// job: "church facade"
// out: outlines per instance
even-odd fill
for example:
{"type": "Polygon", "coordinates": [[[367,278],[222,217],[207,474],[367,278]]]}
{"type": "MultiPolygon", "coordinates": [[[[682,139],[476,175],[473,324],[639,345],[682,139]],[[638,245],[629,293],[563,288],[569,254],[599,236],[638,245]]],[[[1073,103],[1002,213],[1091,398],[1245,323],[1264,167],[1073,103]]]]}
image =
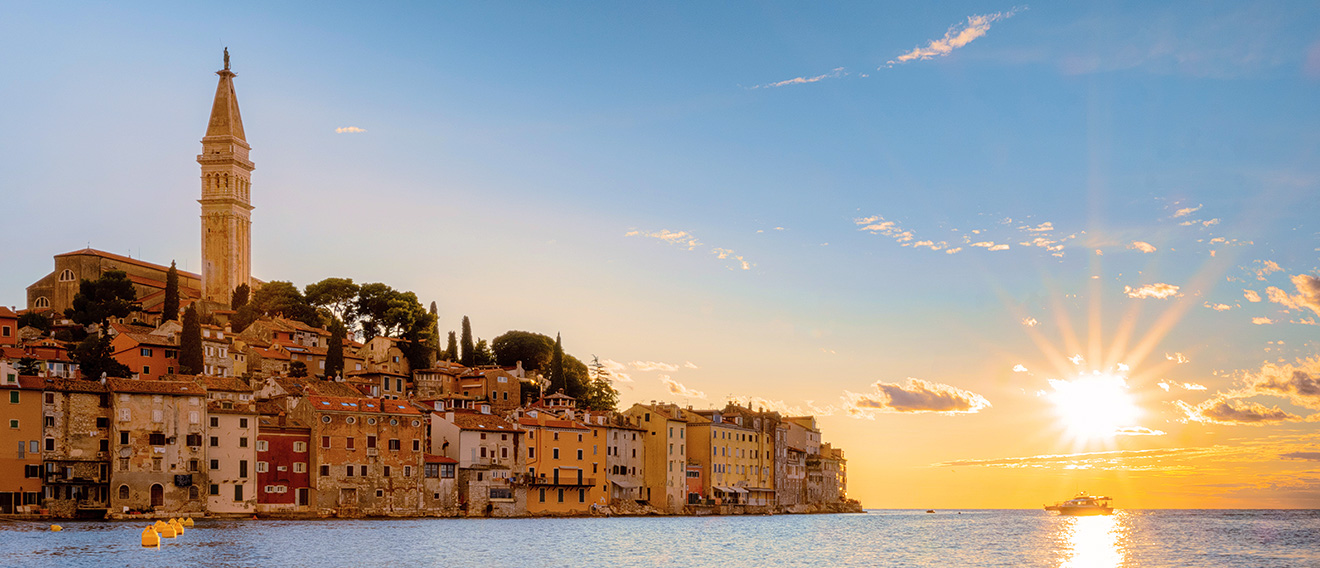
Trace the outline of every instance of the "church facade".
{"type": "MultiPolygon", "coordinates": [[[[251,277],[251,173],[255,166],[249,159],[250,147],[246,140],[233,81],[236,74],[230,70],[227,49],[224,68],[216,73],[220,76],[205,136],[201,139],[202,153],[196,157],[201,169],[201,235],[202,269],[200,274],[179,270],[181,297],[203,299],[208,309],[228,309],[233,289],[242,284],[258,285],[251,277]]],[[[71,306],[81,280],[95,280],[109,270],[123,270],[133,283],[142,308],[150,310],[163,294],[168,267],[104,251],[89,248],[54,256],[55,270],[27,287],[27,309],[60,313],[71,306]]]]}

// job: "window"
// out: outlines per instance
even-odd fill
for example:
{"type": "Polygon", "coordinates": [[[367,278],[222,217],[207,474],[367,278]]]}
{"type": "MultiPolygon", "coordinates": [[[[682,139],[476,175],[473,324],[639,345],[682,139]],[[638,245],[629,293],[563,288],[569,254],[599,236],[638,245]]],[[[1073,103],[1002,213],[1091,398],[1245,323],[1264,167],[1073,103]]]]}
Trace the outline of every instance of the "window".
{"type": "Polygon", "coordinates": [[[366,448],[377,448],[377,437],[369,435],[366,440],[366,448]]]}
{"type": "Polygon", "coordinates": [[[269,470],[269,463],[264,461],[257,461],[256,464],[256,473],[267,473],[269,470]]]}
{"type": "Polygon", "coordinates": [[[249,438],[245,437],[240,437],[239,440],[239,446],[240,448],[244,448],[248,447],[249,438]]]}
{"type": "Polygon", "coordinates": [[[209,466],[211,470],[215,470],[219,469],[219,460],[217,459],[211,459],[209,463],[209,466]]]}
{"type": "Polygon", "coordinates": [[[50,300],[46,297],[42,296],[37,298],[34,302],[34,308],[50,308],[50,300]]]}
{"type": "Polygon", "coordinates": [[[186,438],[186,445],[193,447],[197,447],[202,445],[202,440],[201,442],[202,435],[193,433],[195,434],[188,434],[186,438]]]}
{"type": "Polygon", "coordinates": [[[126,431],[120,431],[119,433],[120,437],[119,444],[123,445],[127,445],[129,442],[129,433],[126,431]]]}
{"type": "Polygon", "coordinates": [[[163,458],[157,457],[152,458],[153,466],[153,471],[158,472],[163,471],[162,467],[163,463],[163,458]]]}
{"type": "Polygon", "coordinates": [[[239,484],[234,484],[234,496],[233,501],[243,501],[243,485],[239,484]]]}
{"type": "Polygon", "coordinates": [[[439,468],[440,464],[424,464],[424,478],[439,478],[439,468]]]}
{"type": "Polygon", "coordinates": [[[219,422],[218,417],[210,417],[210,427],[214,428],[218,428],[219,426],[219,422]]]}
{"type": "Polygon", "coordinates": [[[420,440],[415,438],[412,442],[412,448],[413,452],[420,451],[420,440]]]}
{"type": "MultiPolygon", "coordinates": [[[[48,391],[45,395],[45,404],[55,404],[55,398],[54,393],[48,391]]],[[[14,376],[9,374],[10,382],[14,382],[14,376]]],[[[106,419],[102,418],[98,418],[98,426],[100,426],[101,421],[106,419]]]]}
{"type": "Polygon", "coordinates": [[[219,438],[215,436],[213,436],[209,438],[209,445],[212,447],[218,447],[218,442],[219,438]]]}
{"type": "Polygon", "coordinates": [[[411,477],[411,466],[404,466],[404,477],[411,477]]]}
{"type": "Polygon", "coordinates": [[[355,470],[355,466],[353,465],[346,465],[346,476],[350,477],[354,475],[355,470]]]}
{"type": "Polygon", "coordinates": [[[390,477],[391,475],[391,466],[383,466],[383,477],[390,477]]]}
{"type": "Polygon", "coordinates": [[[321,447],[324,448],[331,448],[331,440],[330,436],[322,436],[322,440],[321,447]]]}
{"type": "Polygon", "coordinates": [[[159,409],[152,409],[152,421],[156,423],[160,423],[164,421],[163,410],[159,409]]]}
{"type": "Polygon", "coordinates": [[[208,493],[211,495],[219,495],[219,484],[210,484],[208,493]]]}
{"type": "Polygon", "coordinates": [[[268,451],[268,442],[264,440],[258,440],[256,444],[256,451],[263,452],[268,451]]]}
{"type": "Polygon", "coordinates": [[[45,451],[55,451],[55,442],[54,438],[49,437],[45,439],[45,451]]]}
{"type": "Polygon", "coordinates": [[[165,434],[157,432],[149,434],[149,444],[155,446],[161,446],[165,445],[166,441],[165,434]]]}
{"type": "Polygon", "coordinates": [[[73,271],[69,269],[65,269],[60,273],[59,278],[59,282],[70,282],[75,281],[76,277],[73,271]]]}
{"type": "Polygon", "coordinates": [[[330,465],[321,465],[319,468],[319,476],[330,476],[330,465]]]}
{"type": "Polygon", "coordinates": [[[390,439],[388,442],[388,449],[392,451],[399,451],[401,448],[401,443],[399,439],[390,439]]]}
{"type": "Polygon", "coordinates": [[[346,449],[350,450],[354,449],[354,437],[347,437],[346,440],[346,449]]]}
{"type": "Polygon", "coordinates": [[[558,502],[562,503],[563,501],[564,503],[564,497],[565,491],[563,488],[559,488],[561,489],[558,489],[558,502]]]}
{"type": "Polygon", "coordinates": [[[582,449],[578,449],[577,452],[577,458],[580,462],[583,458],[583,453],[584,453],[582,449]]]}
{"type": "Polygon", "coordinates": [[[239,421],[239,427],[244,429],[248,428],[249,424],[249,419],[245,418],[240,418],[239,421]]]}
{"type": "Polygon", "coordinates": [[[122,422],[127,422],[131,420],[131,414],[129,408],[121,408],[119,411],[119,420],[122,422]]]}
{"type": "Polygon", "coordinates": [[[306,442],[298,441],[293,442],[293,451],[297,453],[303,453],[307,451],[307,446],[306,442]]]}
{"type": "Polygon", "coordinates": [[[14,390],[9,392],[10,403],[16,404],[20,403],[20,391],[14,390]]]}
{"type": "Polygon", "coordinates": [[[306,462],[293,462],[293,473],[306,473],[306,462]]]}
{"type": "Polygon", "coordinates": [[[528,458],[531,459],[535,459],[535,448],[529,446],[528,449],[528,458]]]}
{"type": "Polygon", "coordinates": [[[193,472],[198,472],[200,469],[200,465],[199,460],[195,459],[189,459],[188,471],[193,472]]]}
{"type": "Polygon", "coordinates": [[[17,419],[10,419],[9,424],[10,428],[13,429],[19,429],[20,427],[20,421],[17,419]]]}
{"type": "MultiPolygon", "coordinates": [[[[140,348],[140,355],[144,357],[152,357],[152,348],[140,348]]],[[[149,367],[144,367],[144,373],[149,373],[149,367]]]]}
{"type": "Polygon", "coordinates": [[[554,448],[552,449],[553,459],[559,459],[559,448],[554,448]]]}
{"type": "Polygon", "coordinates": [[[128,485],[121,485],[118,489],[118,499],[125,500],[129,498],[130,492],[128,485]]]}
{"type": "Polygon", "coordinates": [[[239,460],[239,477],[248,477],[248,460],[239,460]]]}
{"type": "Polygon", "coordinates": [[[440,464],[440,478],[455,478],[455,464],[440,464]]]}

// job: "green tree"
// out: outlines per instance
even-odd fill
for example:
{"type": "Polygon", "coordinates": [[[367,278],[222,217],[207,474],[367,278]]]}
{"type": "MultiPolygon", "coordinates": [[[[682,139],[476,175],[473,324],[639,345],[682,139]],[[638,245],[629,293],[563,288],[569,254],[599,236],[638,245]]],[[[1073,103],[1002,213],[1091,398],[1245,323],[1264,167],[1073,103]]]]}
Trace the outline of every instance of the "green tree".
{"type": "Polygon", "coordinates": [[[71,357],[79,366],[81,372],[85,378],[92,380],[99,380],[103,374],[109,377],[129,377],[132,373],[131,369],[114,358],[111,338],[107,335],[101,333],[89,335],[78,344],[71,353],[71,357]]]}
{"type": "Polygon", "coordinates": [[[368,283],[360,286],[353,310],[358,319],[362,335],[367,342],[381,334],[386,314],[390,308],[390,301],[398,294],[394,289],[382,283],[368,283]]]}
{"type": "Polygon", "coordinates": [[[561,392],[572,396],[565,381],[564,353],[560,334],[557,334],[548,371],[550,384],[548,389],[552,393],[561,392]]]}
{"type": "Polygon", "coordinates": [[[295,361],[290,364],[290,377],[297,378],[307,377],[308,373],[308,370],[305,362],[301,361],[295,361]]]}
{"type": "Polygon", "coordinates": [[[344,323],[347,327],[352,327],[355,321],[354,307],[357,299],[360,287],[349,278],[327,278],[322,281],[307,285],[304,289],[304,295],[307,302],[316,307],[326,311],[334,318],[344,323]]]}
{"type": "Polygon", "coordinates": [[[332,322],[330,330],[331,334],[327,351],[326,361],[325,378],[328,380],[332,380],[341,376],[344,366],[343,348],[346,332],[344,324],[336,320],[332,322]]]}
{"type": "Polygon", "coordinates": [[[96,281],[83,279],[79,285],[79,291],[72,300],[72,307],[65,310],[65,316],[84,326],[95,324],[104,326],[108,319],[127,317],[133,310],[136,293],[131,282],[124,271],[113,270],[104,272],[96,281]]]}
{"type": "Polygon", "coordinates": [[[448,361],[454,361],[458,358],[457,354],[458,350],[456,333],[451,330],[448,334],[447,346],[445,350],[443,360],[448,361]]]}
{"type": "Polygon", "coordinates": [[[589,383],[586,387],[584,396],[579,401],[579,406],[592,410],[601,411],[614,411],[617,406],[619,393],[612,385],[612,375],[607,366],[600,362],[597,356],[592,354],[592,362],[588,364],[589,383]]]}
{"type": "Polygon", "coordinates": [[[474,346],[473,361],[473,366],[492,365],[496,365],[496,360],[495,355],[485,340],[479,338],[474,346]]]}
{"type": "Polygon", "coordinates": [[[259,314],[270,316],[278,316],[299,321],[311,326],[321,326],[321,314],[310,304],[299,290],[292,283],[284,281],[273,281],[265,284],[253,294],[251,304],[259,314]]]}
{"type": "Polygon", "coordinates": [[[511,330],[495,338],[491,343],[498,365],[512,367],[521,362],[525,370],[530,371],[548,370],[554,349],[555,340],[543,334],[525,331],[511,330]]]}
{"type": "Polygon", "coordinates": [[[236,311],[248,305],[250,298],[251,290],[249,285],[244,283],[235,288],[231,295],[231,302],[230,309],[236,311]]]}
{"type": "Polygon", "coordinates": [[[564,354],[563,359],[564,393],[582,401],[587,395],[590,382],[588,367],[580,360],[569,354],[564,354]]]}
{"type": "Polygon", "coordinates": [[[22,357],[17,363],[17,370],[19,375],[34,376],[39,374],[41,366],[39,361],[37,359],[30,357],[22,357]]]}
{"type": "Polygon", "coordinates": [[[436,360],[443,360],[444,358],[440,343],[441,337],[438,325],[438,312],[436,302],[432,301],[429,308],[429,312],[432,322],[431,336],[432,340],[432,345],[428,346],[434,351],[436,360]]]}
{"type": "Polygon", "coordinates": [[[472,366],[474,359],[474,349],[473,338],[469,318],[465,315],[462,320],[461,327],[461,354],[460,363],[466,366],[472,366]]]}
{"type": "Polygon", "coordinates": [[[178,319],[180,302],[179,289],[179,278],[176,263],[172,261],[166,277],[166,283],[162,308],[162,321],[172,321],[178,319]]]}
{"type": "Polygon", "coordinates": [[[17,324],[18,328],[31,327],[40,330],[44,333],[51,329],[51,321],[47,316],[34,310],[28,310],[19,316],[17,324]]]}
{"type": "Polygon", "coordinates": [[[204,369],[204,362],[200,320],[195,306],[190,305],[183,313],[182,328],[180,339],[180,348],[178,360],[181,374],[194,375],[202,373],[204,369]]]}
{"type": "Polygon", "coordinates": [[[262,314],[251,304],[245,304],[236,310],[234,314],[230,319],[230,324],[234,333],[240,333],[258,319],[262,314]]]}

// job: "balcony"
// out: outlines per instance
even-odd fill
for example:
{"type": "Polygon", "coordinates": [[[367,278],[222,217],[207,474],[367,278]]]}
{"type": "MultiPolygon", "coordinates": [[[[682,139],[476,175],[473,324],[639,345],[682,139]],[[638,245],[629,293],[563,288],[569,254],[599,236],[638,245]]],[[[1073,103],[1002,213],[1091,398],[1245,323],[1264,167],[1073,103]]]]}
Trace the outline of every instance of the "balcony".
{"type": "Polygon", "coordinates": [[[366,448],[366,455],[369,457],[373,457],[378,456],[379,449],[373,447],[371,448],[366,448]]]}
{"type": "Polygon", "coordinates": [[[537,485],[558,486],[594,486],[596,483],[596,478],[592,477],[584,477],[580,479],[576,476],[567,476],[561,475],[558,480],[542,474],[535,477],[525,474],[517,476],[517,482],[535,486],[537,485]]]}

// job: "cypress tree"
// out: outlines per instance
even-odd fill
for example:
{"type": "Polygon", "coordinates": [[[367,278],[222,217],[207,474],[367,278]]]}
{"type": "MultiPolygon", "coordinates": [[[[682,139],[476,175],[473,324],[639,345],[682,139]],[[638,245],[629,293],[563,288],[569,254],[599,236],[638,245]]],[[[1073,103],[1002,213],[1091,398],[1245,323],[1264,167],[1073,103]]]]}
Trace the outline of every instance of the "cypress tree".
{"type": "Polygon", "coordinates": [[[248,304],[250,297],[250,287],[245,283],[235,288],[235,289],[231,295],[231,309],[236,311],[248,304]]]}
{"type": "Polygon", "coordinates": [[[475,358],[473,338],[471,330],[469,318],[465,315],[462,320],[461,329],[461,354],[460,363],[466,366],[472,366],[475,358]]]}
{"type": "Polygon", "coordinates": [[[343,344],[345,337],[345,328],[343,324],[336,319],[332,324],[331,329],[331,335],[326,357],[325,380],[333,380],[339,377],[344,367],[343,350],[343,344]]]}
{"type": "Polygon", "coordinates": [[[180,339],[179,366],[182,374],[200,374],[204,368],[203,348],[202,344],[200,319],[196,310],[195,306],[190,305],[184,312],[182,323],[182,330],[180,339]]]}
{"type": "Polygon", "coordinates": [[[552,356],[550,368],[550,389],[552,393],[563,390],[566,395],[568,390],[565,379],[564,366],[564,354],[560,335],[557,333],[554,349],[552,356]]]}
{"type": "Polygon", "coordinates": [[[457,357],[458,348],[457,344],[457,340],[455,332],[451,331],[448,334],[447,346],[443,355],[443,359],[446,361],[454,361],[457,357]]]}
{"type": "Polygon", "coordinates": [[[432,318],[433,322],[431,333],[432,350],[435,352],[435,360],[444,360],[444,353],[441,348],[440,341],[441,336],[439,331],[438,320],[438,312],[436,302],[432,300],[429,312],[432,318]]]}
{"type": "Polygon", "coordinates": [[[172,321],[178,319],[179,306],[180,302],[179,293],[179,282],[178,273],[175,262],[173,260],[167,273],[163,307],[162,321],[172,321]]]}

